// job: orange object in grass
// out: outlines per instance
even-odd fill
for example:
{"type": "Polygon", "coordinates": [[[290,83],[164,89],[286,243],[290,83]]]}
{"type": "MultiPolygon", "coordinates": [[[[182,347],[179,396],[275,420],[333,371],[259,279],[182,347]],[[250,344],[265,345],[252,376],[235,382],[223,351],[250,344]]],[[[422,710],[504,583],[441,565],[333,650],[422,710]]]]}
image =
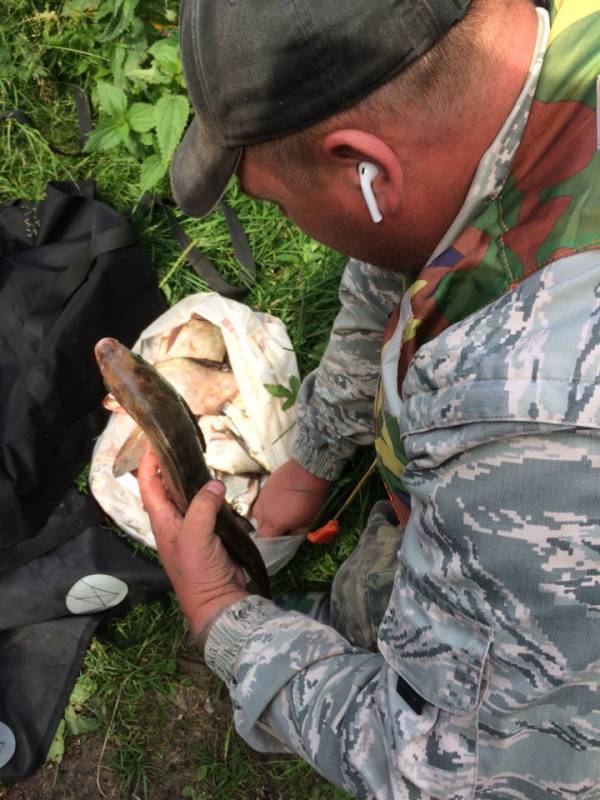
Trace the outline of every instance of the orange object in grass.
{"type": "Polygon", "coordinates": [[[336,537],[340,529],[339,521],[336,519],[332,519],[324,525],[308,534],[307,537],[310,542],[314,544],[328,544],[336,537]]]}
{"type": "Polygon", "coordinates": [[[308,540],[314,544],[328,544],[339,534],[340,530],[339,518],[374,471],[377,465],[377,460],[374,460],[368,469],[355,486],[346,500],[333,518],[323,526],[307,534],[308,540]]]}

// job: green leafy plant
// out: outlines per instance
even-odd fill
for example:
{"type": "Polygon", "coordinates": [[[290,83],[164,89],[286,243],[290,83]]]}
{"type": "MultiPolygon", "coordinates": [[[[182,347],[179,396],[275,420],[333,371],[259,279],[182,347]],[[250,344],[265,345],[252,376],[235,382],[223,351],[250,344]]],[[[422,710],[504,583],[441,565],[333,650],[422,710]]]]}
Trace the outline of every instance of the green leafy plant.
{"type": "Polygon", "coordinates": [[[176,7],[137,0],[66,0],[61,17],[76,23],[68,35],[63,28],[55,37],[48,40],[66,54],[64,64],[72,75],[80,75],[88,80],[94,109],[97,113],[94,128],[87,140],[85,150],[89,153],[100,153],[111,150],[131,154],[139,165],[139,192],[143,193],[157,186],[166,174],[170,161],[187,125],[190,111],[180,57],[176,21],[176,7]],[[81,40],[84,27],[96,39],[98,47],[93,53],[88,51],[81,40]]]}
{"type": "Polygon", "coordinates": [[[129,105],[126,93],[114,84],[99,81],[96,88],[97,101],[101,114],[98,124],[89,136],[85,146],[88,152],[108,150],[122,146],[135,156],[142,157],[140,172],[140,189],[143,193],[154,187],[166,173],[172,156],[185,129],[190,110],[189,102],[185,96],[163,91],[154,103],[136,102],[129,105]]]}
{"type": "Polygon", "coordinates": [[[97,729],[99,723],[97,718],[85,714],[86,704],[95,692],[96,687],[94,682],[85,675],[81,675],[78,680],[72,692],[63,717],[58,726],[53,740],[48,752],[46,760],[58,767],[62,762],[65,751],[65,739],[67,735],[81,736],[97,729]]]}
{"type": "Polygon", "coordinates": [[[273,396],[284,400],[282,407],[284,411],[289,409],[295,404],[301,383],[299,377],[293,374],[290,379],[288,388],[280,384],[263,384],[265,389],[273,396]]]}

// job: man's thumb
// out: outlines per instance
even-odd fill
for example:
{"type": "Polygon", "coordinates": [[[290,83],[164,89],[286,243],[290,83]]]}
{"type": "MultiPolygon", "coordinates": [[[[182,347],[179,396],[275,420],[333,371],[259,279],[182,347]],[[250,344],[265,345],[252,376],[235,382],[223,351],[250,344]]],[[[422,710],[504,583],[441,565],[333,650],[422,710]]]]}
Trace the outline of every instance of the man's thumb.
{"type": "Polygon", "coordinates": [[[220,481],[216,480],[211,480],[202,487],[201,492],[208,492],[220,498],[223,498],[226,492],[226,488],[224,484],[220,481]]]}
{"type": "Polygon", "coordinates": [[[226,490],[224,484],[216,480],[211,480],[201,488],[194,498],[190,506],[187,516],[191,517],[201,525],[211,519],[214,523],[214,518],[221,507],[226,490]]]}

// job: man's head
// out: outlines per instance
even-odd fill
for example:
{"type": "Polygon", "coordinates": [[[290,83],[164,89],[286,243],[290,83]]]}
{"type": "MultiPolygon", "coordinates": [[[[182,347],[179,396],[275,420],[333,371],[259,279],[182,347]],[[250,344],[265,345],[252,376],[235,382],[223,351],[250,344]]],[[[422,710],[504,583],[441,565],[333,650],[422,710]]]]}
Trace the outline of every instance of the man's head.
{"type": "MultiPolygon", "coordinates": [[[[218,99],[210,114],[203,114],[176,157],[172,173],[175,194],[183,209],[201,216],[217,202],[230,174],[236,169],[244,192],[277,203],[304,231],[328,245],[390,269],[412,269],[423,262],[459,208],[478,160],[505,118],[525,78],[535,35],[535,17],[530,0],[471,0],[428,0],[345,0],[332,4],[319,0],[281,4],[278,0],[264,0],[251,6],[258,26],[267,24],[261,15],[282,12],[280,42],[270,46],[268,58],[254,52],[263,37],[249,28],[246,64],[253,56],[257,62],[246,67],[250,75],[262,63],[262,89],[267,95],[266,108],[280,92],[271,117],[260,116],[264,98],[251,93],[242,78],[236,100],[223,104],[218,85],[212,88],[218,99]],[[359,189],[358,163],[371,160],[380,170],[373,186],[385,220],[375,229],[359,189]],[[300,70],[308,55],[319,63],[300,70]],[[221,144],[228,135],[229,142],[244,142],[244,148],[221,144]],[[290,52],[290,40],[307,52],[290,52]],[[300,16],[289,15],[289,8],[302,9],[300,16]],[[252,140],[252,129],[264,131],[252,140]],[[512,47],[507,46],[507,23],[512,47]]],[[[183,56],[190,93],[198,109],[200,94],[210,103],[210,82],[218,77],[203,60],[199,41],[218,39],[227,23],[226,6],[205,0],[184,0],[181,23],[183,56]],[[214,27],[194,37],[194,10],[214,27]],[[198,76],[205,78],[199,90],[198,76]]],[[[233,53],[228,65],[239,78],[240,68],[233,53]]],[[[232,0],[227,6],[247,9],[250,5],[232,0]]]]}

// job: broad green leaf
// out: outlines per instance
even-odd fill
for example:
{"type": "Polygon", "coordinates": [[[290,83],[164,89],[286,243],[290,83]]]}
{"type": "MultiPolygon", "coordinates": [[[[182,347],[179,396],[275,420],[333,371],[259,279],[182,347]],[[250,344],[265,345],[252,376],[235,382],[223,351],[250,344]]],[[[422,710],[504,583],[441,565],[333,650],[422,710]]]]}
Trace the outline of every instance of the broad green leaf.
{"type": "Polygon", "coordinates": [[[144,145],[149,146],[154,144],[154,136],[151,132],[141,133],[139,137],[140,142],[144,145]]]}
{"type": "Polygon", "coordinates": [[[99,81],[96,87],[99,107],[105,113],[111,116],[121,115],[126,111],[127,101],[125,94],[122,90],[115,86],[103,81],[99,81]]]}
{"type": "Polygon", "coordinates": [[[116,126],[121,143],[127,145],[131,142],[129,123],[126,120],[119,122],[116,126]]]}
{"type": "Polygon", "coordinates": [[[140,68],[126,69],[125,72],[127,78],[133,81],[138,81],[143,83],[154,84],[164,82],[163,76],[160,75],[156,67],[154,65],[149,68],[140,68]]]}
{"type": "Polygon", "coordinates": [[[139,69],[142,63],[147,58],[147,43],[145,37],[137,42],[126,47],[127,54],[123,64],[123,71],[126,77],[129,77],[131,72],[134,70],[139,69]]]}
{"type": "Polygon", "coordinates": [[[168,164],[184,132],[189,114],[189,104],[187,98],[182,95],[163,94],[155,105],[155,115],[157,139],[160,153],[164,163],[168,164]]]}
{"type": "Polygon", "coordinates": [[[111,60],[110,65],[112,75],[114,84],[122,88],[125,82],[124,65],[127,53],[127,47],[117,44],[114,49],[111,60]]]}
{"type": "Polygon", "coordinates": [[[86,152],[95,152],[108,150],[118,146],[122,141],[121,132],[118,125],[110,120],[105,120],[98,125],[88,136],[84,148],[86,152]]]}
{"type": "Polygon", "coordinates": [[[290,390],[296,395],[300,387],[301,383],[299,377],[295,375],[292,375],[289,382],[290,388],[290,390]]]}
{"type": "Polygon", "coordinates": [[[170,74],[176,74],[181,68],[178,43],[175,38],[167,38],[156,41],[148,50],[153,55],[157,63],[166,71],[170,74]]]}
{"type": "Polygon", "coordinates": [[[53,763],[58,766],[63,761],[65,747],[64,743],[65,731],[65,722],[62,718],[58,726],[53,740],[47,755],[46,760],[53,763]]]}
{"type": "Polygon", "coordinates": [[[140,177],[140,187],[142,194],[155,186],[160,181],[167,171],[167,166],[158,155],[151,155],[142,162],[140,177]]]}
{"type": "Polygon", "coordinates": [[[141,133],[150,131],[155,125],[154,105],[147,103],[138,102],[131,105],[127,110],[126,116],[132,130],[141,133]]]}

